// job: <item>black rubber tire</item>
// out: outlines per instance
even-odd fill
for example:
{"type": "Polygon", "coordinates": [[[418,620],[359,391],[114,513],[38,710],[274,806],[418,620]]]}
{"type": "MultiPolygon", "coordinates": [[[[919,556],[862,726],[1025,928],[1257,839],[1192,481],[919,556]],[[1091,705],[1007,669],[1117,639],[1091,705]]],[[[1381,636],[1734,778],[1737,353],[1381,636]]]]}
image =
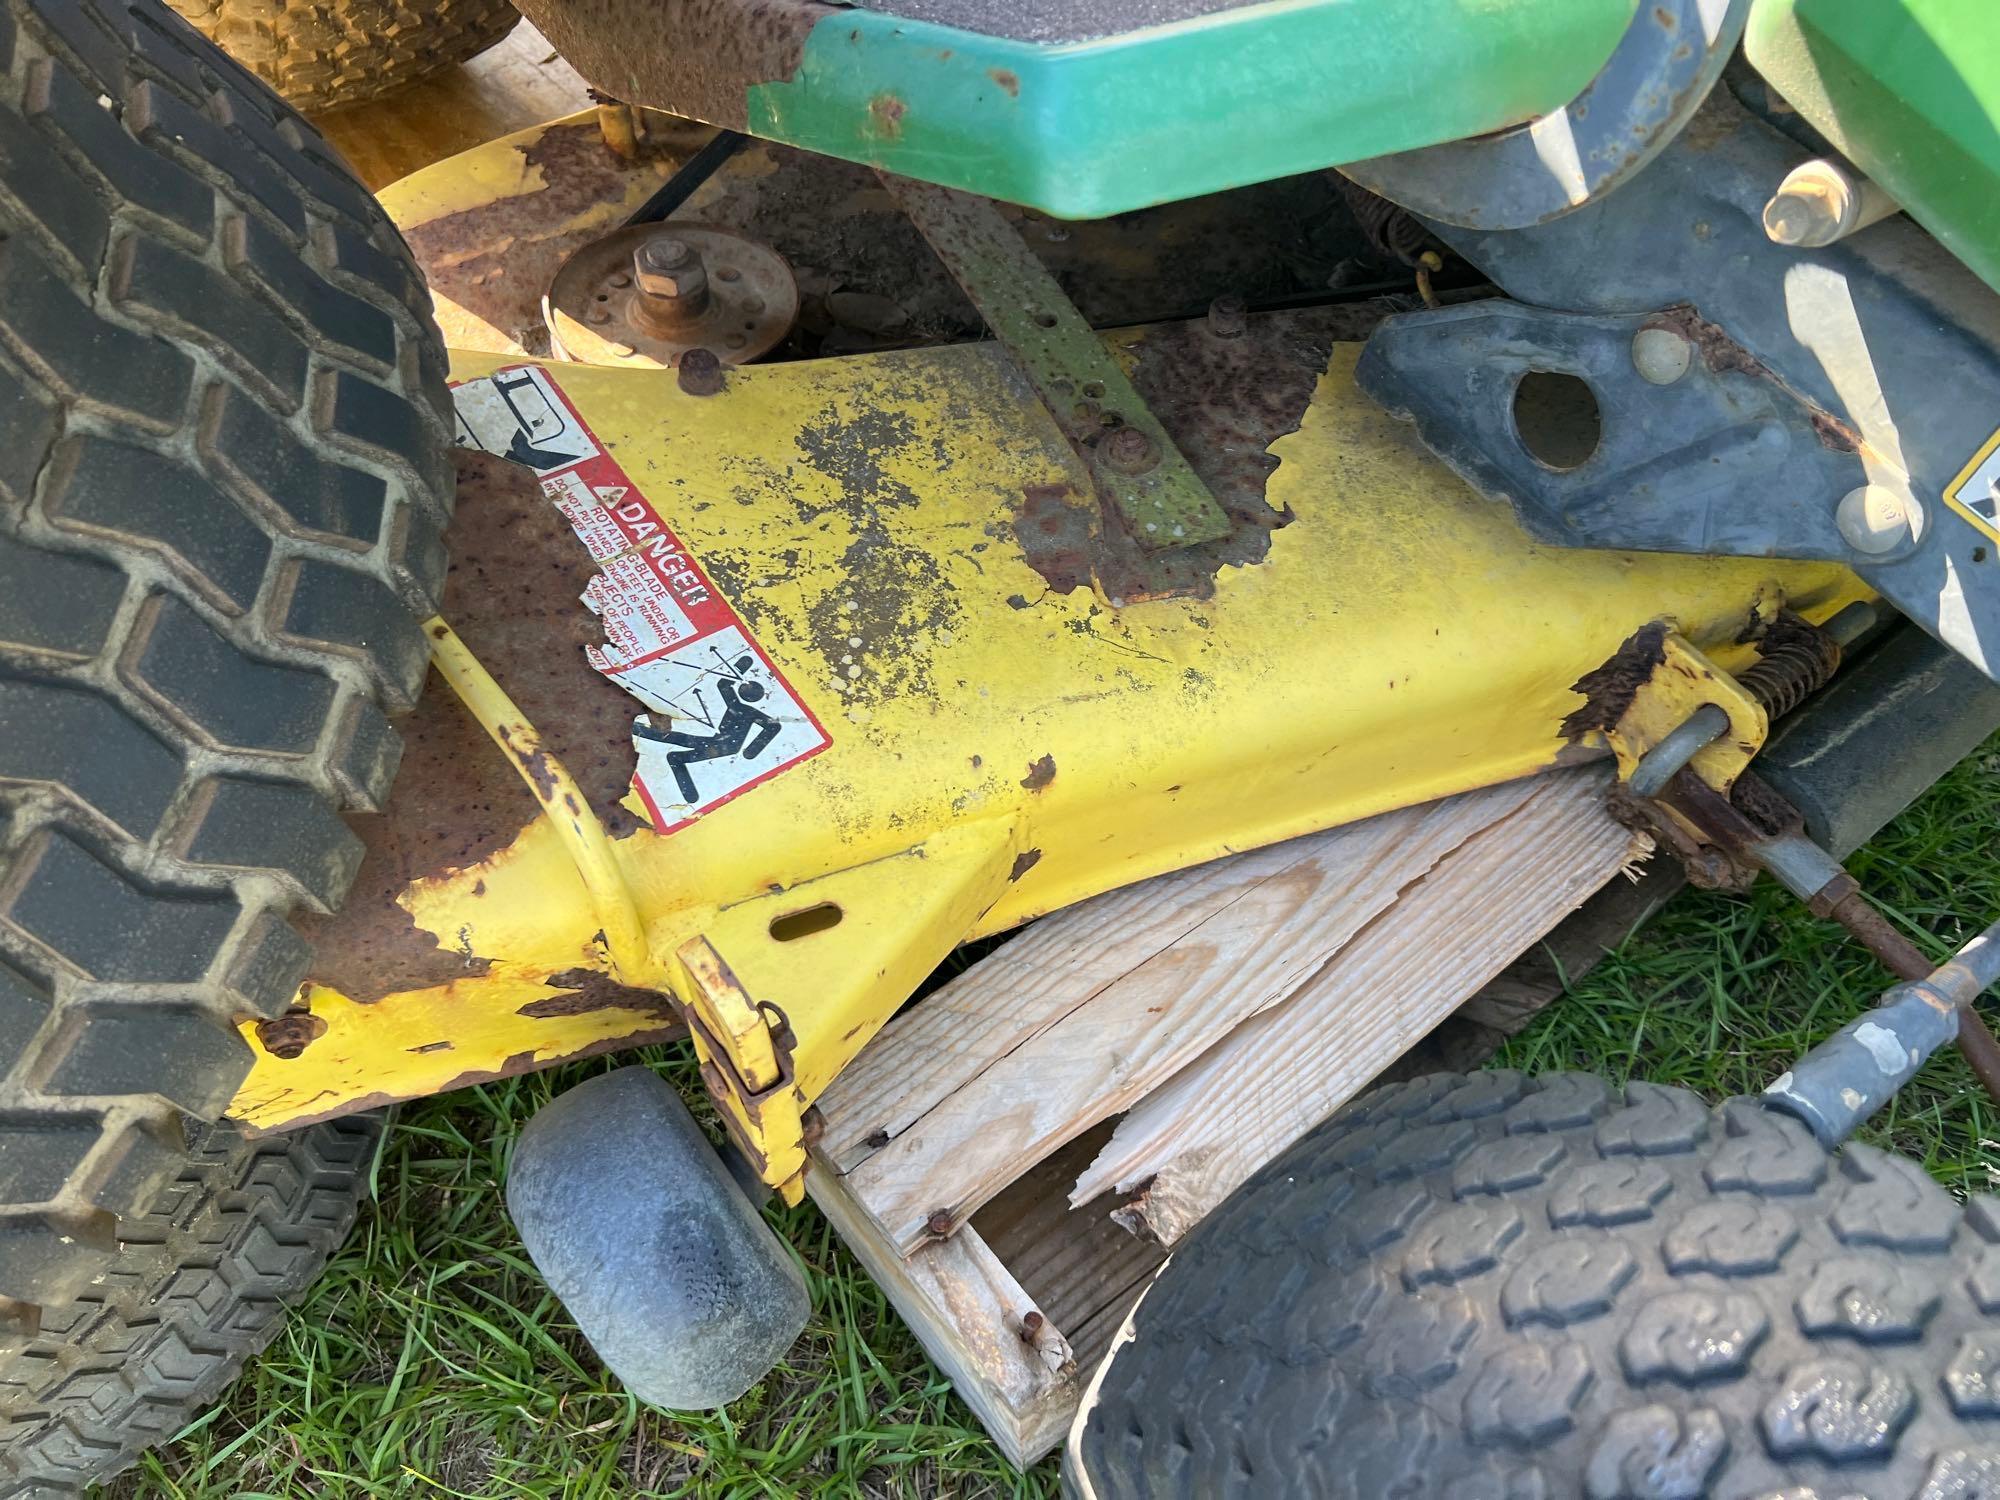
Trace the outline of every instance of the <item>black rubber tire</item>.
{"type": "Polygon", "coordinates": [[[252,1061],[238,1019],[278,1014],[294,999],[309,955],[284,914],[335,907],[355,872],[361,846],[337,814],[379,805],[400,752],[384,714],[412,703],[428,662],[420,620],[435,608],[452,486],[450,407],[422,279],[382,211],[292,110],[153,0],[0,0],[0,645],[0,1296],[56,1304],[82,1293],[115,1249],[118,1219],[144,1212],[183,1157],[181,1118],[216,1119],[252,1061]]]}
{"type": "Polygon", "coordinates": [[[521,19],[511,0],[168,0],[175,10],[300,109],[317,110],[363,102],[394,91],[447,66],[468,59],[503,39],[521,19]]]}
{"type": "Polygon", "coordinates": [[[72,1305],[45,1313],[39,1334],[11,1339],[0,1357],[0,1500],[75,1494],[128,1466],[141,1451],[169,1437],[227,1387],[282,1326],[286,1306],[312,1284],[352,1227],[382,1131],[382,1115],[362,1115],[252,1142],[227,1124],[195,1128],[192,1153],[151,1212],[126,1224],[126,1240],[104,1278],[72,1305]]]}
{"type": "Polygon", "coordinates": [[[1191,1235],[1143,1301],[1072,1435],[1065,1475],[1072,1496],[1131,1497],[1450,1496],[1452,1500],[1694,1500],[1695,1496],[1968,1500],[2000,1494],[2000,1198],[1957,1203],[1912,1161],[1856,1144],[1829,1156],[1799,1123],[1743,1099],[1712,1109],[1686,1090],[1567,1074],[1534,1079],[1499,1071],[1420,1078],[1366,1095],[1258,1174],[1191,1235]]]}

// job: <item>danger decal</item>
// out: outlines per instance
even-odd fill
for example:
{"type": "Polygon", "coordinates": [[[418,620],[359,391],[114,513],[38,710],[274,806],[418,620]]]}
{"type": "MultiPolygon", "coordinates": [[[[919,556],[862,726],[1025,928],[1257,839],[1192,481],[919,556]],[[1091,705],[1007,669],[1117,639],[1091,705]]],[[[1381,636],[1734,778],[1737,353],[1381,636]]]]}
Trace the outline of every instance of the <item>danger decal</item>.
{"type": "Polygon", "coordinates": [[[547,371],[523,366],[454,387],[460,442],[529,467],[599,567],[581,597],[602,623],[605,642],[587,653],[593,666],[647,707],[632,731],[638,762],[633,784],[656,830],[668,833],[826,748],[831,739],[662,517],[596,439],[547,371]]]}

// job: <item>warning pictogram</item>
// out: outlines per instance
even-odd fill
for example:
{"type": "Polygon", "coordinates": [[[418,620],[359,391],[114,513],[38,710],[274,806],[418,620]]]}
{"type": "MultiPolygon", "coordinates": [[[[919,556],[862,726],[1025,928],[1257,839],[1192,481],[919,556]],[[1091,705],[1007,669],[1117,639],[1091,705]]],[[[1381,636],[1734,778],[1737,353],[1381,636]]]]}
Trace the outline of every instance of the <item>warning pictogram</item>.
{"type": "Polygon", "coordinates": [[[535,469],[547,494],[600,567],[581,597],[603,622],[604,644],[587,652],[590,663],[651,710],[636,720],[632,737],[639,761],[633,783],[656,830],[668,833],[823,749],[831,740],[649,501],[600,445],[547,370],[524,366],[455,387],[460,441],[535,469]]]}

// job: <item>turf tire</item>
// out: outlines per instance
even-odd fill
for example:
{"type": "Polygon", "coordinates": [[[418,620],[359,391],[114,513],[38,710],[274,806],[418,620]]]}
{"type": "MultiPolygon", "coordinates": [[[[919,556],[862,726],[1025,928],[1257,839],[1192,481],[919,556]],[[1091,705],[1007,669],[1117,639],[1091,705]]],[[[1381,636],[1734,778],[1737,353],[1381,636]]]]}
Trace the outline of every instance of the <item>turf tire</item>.
{"type": "Polygon", "coordinates": [[[521,18],[510,0],[256,0],[168,0],[180,14],[300,109],[319,110],[363,102],[400,89],[438,70],[470,58],[503,39],[521,18]]]}
{"type": "Polygon", "coordinates": [[[1711,1495],[1736,1500],[1974,1500],[2000,1491],[2000,1197],[1957,1203],[1914,1162],[1859,1144],[1828,1154],[1800,1124],[1746,1099],[1711,1108],[1686,1090],[1567,1074],[1535,1078],[1495,1071],[1422,1078],[1367,1094],[1259,1173],[1189,1236],[1138,1308],[1073,1431],[1064,1475],[1070,1494],[1095,1500],[1315,1496],[1362,1500],[1448,1495],[1454,1500],[1688,1500],[1711,1495]]]}
{"type": "Polygon", "coordinates": [[[435,608],[452,487],[450,402],[425,288],[393,226],[308,124],[155,0],[0,0],[0,624],[0,1297],[55,1307],[83,1294],[119,1250],[121,1221],[144,1215],[184,1160],[183,1120],[218,1118],[252,1062],[238,1023],[279,1013],[295,999],[309,955],[285,914],[337,906],[362,852],[338,813],[378,808],[400,753],[386,716],[412,703],[428,662],[420,620],[435,608]]]}
{"type": "Polygon", "coordinates": [[[170,1437],[228,1386],[281,1328],[286,1306],[312,1284],[353,1225],[381,1133],[382,1116],[368,1114],[249,1142],[227,1123],[197,1128],[174,1180],[148,1213],[126,1222],[123,1244],[100,1280],[75,1302],[44,1312],[38,1333],[10,1338],[0,1356],[0,1500],[76,1494],[130,1464],[142,1450],[170,1437]]]}

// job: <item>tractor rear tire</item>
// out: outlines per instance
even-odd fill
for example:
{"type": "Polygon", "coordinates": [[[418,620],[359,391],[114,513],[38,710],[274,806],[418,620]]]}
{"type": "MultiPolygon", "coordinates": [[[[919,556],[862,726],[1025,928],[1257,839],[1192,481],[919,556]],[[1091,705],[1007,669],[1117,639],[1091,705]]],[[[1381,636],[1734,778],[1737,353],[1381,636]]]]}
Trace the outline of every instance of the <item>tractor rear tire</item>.
{"type": "Polygon", "coordinates": [[[9,1340],[0,1358],[0,1497],[73,1495],[129,1465],[142,1450],[170,1437],[228,1386],[282,1328],[286,1306],[313,1283],[350,1230],[368,1183],[384,1117],[364,1114],[250,1142],[228,1123],[193,1128],[190,1153],[150,1211],[121,1225],[122,1243],[111,1265],[83,1296],[62,1308],[44,1310],[39,1331],[9,1340]]]}
{"type": "Polygon", "coordinates": [[[302,110],[321,110],[364,102],[403,88],[434,72],[472,57],[501,41],[521,19],[511,0],[242,0],[168,0],[177,12],[302,110]]]}
{"type": "Polygon", "coordinates": [[[1767,1500],[1963,1500],[2000,1495],[2000,1197],[1957,1203],[1913,1161],[1858,1144],[1828,1154],[1799,1122],[1739,1098],[1714,1109],[1686,1090],[1564,1073],[1536,1079],[1495,1071],[1419,1078],[1366,1095],[1260,1172],[1189,1236],[1135,1312],[1073,1428],[1064,1476],[1070,1495],[1094,1500],[1309,1496],[1361,1500],[1437,1495],[1459,1500],[1767,1500]]]}
{"type": "Polygon", "coordinates": [[[426,290],[393,226],[307,123],[155,0],[0,0],[0,569],[0,1300],[0,1323],[22,1327],[100,1286],[130,1220],[143,1217],[186,1159],[183,1121],[219,1118],[253,1062],[238,1024],[283,1012],[296,998],[310,955],[286,913],[336,908],[356,871],[362,845],[338,814],[379,808],[400,754],[386,715],[410,706],[424,678],[453,484],[451,407],[426,290]]]}

